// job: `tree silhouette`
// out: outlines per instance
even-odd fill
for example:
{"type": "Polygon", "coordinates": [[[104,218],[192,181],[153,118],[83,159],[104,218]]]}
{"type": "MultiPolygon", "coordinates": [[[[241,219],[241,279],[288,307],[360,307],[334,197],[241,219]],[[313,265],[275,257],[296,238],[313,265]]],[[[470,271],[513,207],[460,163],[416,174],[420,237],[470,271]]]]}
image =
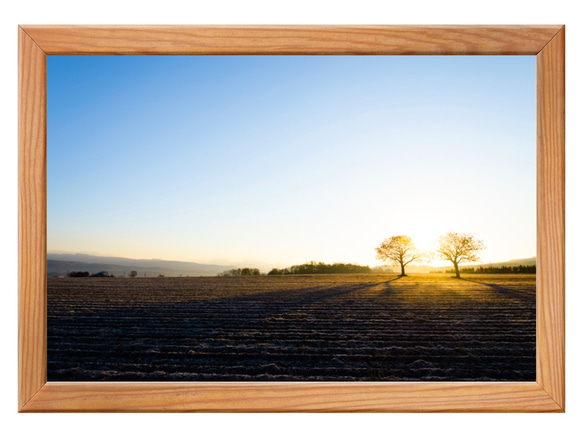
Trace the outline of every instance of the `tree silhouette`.
{"type": "Polygon", "coordinates": [[[377,255],[377,259],[387,262],[388,261],[396,265],[400,265],[401,269],[401,276],[406,276],[405,271],[405,266],[412,262],[421,260],[422,255],[416,248],[411,237],[404,235],[400,235],[398,236],[393,236],[384,240],[376,249],[377,255]]]}
{"type": "Polygon", "coordinates": [[[224,272],[218,274],[218,276],[238,277],[239,276],[258,276],[261,274],[259,269],[255,268],[251,268],[245,267],[247,268],[239,268],[223,271],[224,272]]]}
{"type": "Polygon", "coordinates": [[[356,264],[349,264],[341,263],[327,264],[320,262],[311,261],[311,262],[300,265],[294,265],[290,267],[281,269],[273,268],[267,275],[279,275],[302,274],[337,274],[360,273],[371,273],[371,268],[368,266],[363,266],[356,264]]]}
{"type": "Polygon", "coordinates": [[[477,252],[485,248],[484,243],[472,234],[454,233],[448,233],[441,236],[439,240],[439,245],[437,252],[443,260],[446,260],[452,262],[455,270],[456,278],[460,278],[459,263],[478,261],[479,259],[477,252]]]}

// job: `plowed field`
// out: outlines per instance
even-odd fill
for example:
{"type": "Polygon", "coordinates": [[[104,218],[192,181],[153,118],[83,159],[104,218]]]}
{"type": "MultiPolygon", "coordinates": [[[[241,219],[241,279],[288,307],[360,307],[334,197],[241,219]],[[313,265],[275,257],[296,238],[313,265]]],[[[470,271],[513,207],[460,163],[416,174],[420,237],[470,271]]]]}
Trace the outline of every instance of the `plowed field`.
{"type": "Polygon", "coordinates": [[[535,381],[535,275],[468,275],[460,281],[445,275],[420,275],[401,277],[387,275],[333,275],[173,278],[48,278],[48,381],[328,381],[535,381]]]}

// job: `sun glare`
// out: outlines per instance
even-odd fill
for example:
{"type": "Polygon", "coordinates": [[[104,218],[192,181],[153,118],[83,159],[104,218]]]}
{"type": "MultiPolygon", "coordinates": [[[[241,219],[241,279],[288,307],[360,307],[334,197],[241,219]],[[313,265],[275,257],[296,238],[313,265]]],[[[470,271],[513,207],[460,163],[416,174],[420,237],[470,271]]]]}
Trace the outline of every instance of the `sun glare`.
{"type": "MultiPolygon", "coordinates": [[[[402,232],[402,234],[410,236],[412,238],[415,245],[420,251],[430,254],[434,252],[437,247],[439,236],[449,231],[447,230],[448,229],[436,220],[412,220],[408,226],[406,232],[402,232]]],[[[421,264],[424,264],[434,266],[440,266],[444,265],[444,261],[433,255],[429,258],[422,261],[421,264]]]]}

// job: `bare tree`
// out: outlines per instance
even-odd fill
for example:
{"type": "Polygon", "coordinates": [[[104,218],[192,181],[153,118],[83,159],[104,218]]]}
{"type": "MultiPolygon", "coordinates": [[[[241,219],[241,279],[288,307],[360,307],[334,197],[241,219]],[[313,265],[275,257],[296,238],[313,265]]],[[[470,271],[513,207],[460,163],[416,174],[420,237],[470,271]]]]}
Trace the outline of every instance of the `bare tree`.
{"type": "Polygon", "coordinates": [[[472,234],[454,233],[448,233],[441,236],[439,240],[439,245],[437,252],[443,260],[446,260],[452,262],[455,268],[456,278],[460,278],[459,264],[466,262],[472,262],[480,260],[476,253],[485,248],[484,242],[472,234]]]}
{"type": "Polygon", "coordinates": [[[393,236],[384,240],[376,249],[377,255],[377,259],[387,262],[391,262],[395,265],[400,265],[401,269],[401,276],[406,276],[405,271],[405,266],[412,262],[422,260],[422,254],[417,250],[411,237],[404,235],[400,235],[398,236],[393,236]]]}

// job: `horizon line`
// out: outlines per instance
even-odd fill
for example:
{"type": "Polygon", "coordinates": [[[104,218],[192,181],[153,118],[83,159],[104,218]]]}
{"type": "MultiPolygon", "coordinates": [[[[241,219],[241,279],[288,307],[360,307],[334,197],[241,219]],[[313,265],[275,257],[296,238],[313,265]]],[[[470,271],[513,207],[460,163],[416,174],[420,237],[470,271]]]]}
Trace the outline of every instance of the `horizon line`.
{"type": "MultiPolygon", "coordinates": [[[[343,261],[326,262],[322,261],[312,260],[305,261],[301,263],[293,263],[273,262],[249,259],[240,261],[234,260],[220,260],[230,264],[222,264],[212,260],[204,261],[188,261],[176,259],[156,258],[137,258],[125,256],[97,254],[88,252],[47,250],[47,260],[50,255],[67,255],[76,256],[74,255],[90,256],[100,258],[117,258],[129,260],[163,261],[185,263],[225,266],[229,266],[248,261],[264,264],[275,265],[298,265],[307,264],[312,262],[328,264],[350,264],[364,266],[368,266],[372,268],[393,265],[387,263],[374,265],[343,261]]],[[[479,261],[472,263],[464,263],[464,265],[474,265],[495,264],[519,260],[537,258],[536,255],[525,257],[518,257],[502,260],[504,261],[479,261]]],[[[410,264],[417,266],[440,267],[445,266],[435,266],[428,263],[421,263],[419,264],[410,264]]],[[[439,260],[448,266],[451,262],[439,260]]]]}

